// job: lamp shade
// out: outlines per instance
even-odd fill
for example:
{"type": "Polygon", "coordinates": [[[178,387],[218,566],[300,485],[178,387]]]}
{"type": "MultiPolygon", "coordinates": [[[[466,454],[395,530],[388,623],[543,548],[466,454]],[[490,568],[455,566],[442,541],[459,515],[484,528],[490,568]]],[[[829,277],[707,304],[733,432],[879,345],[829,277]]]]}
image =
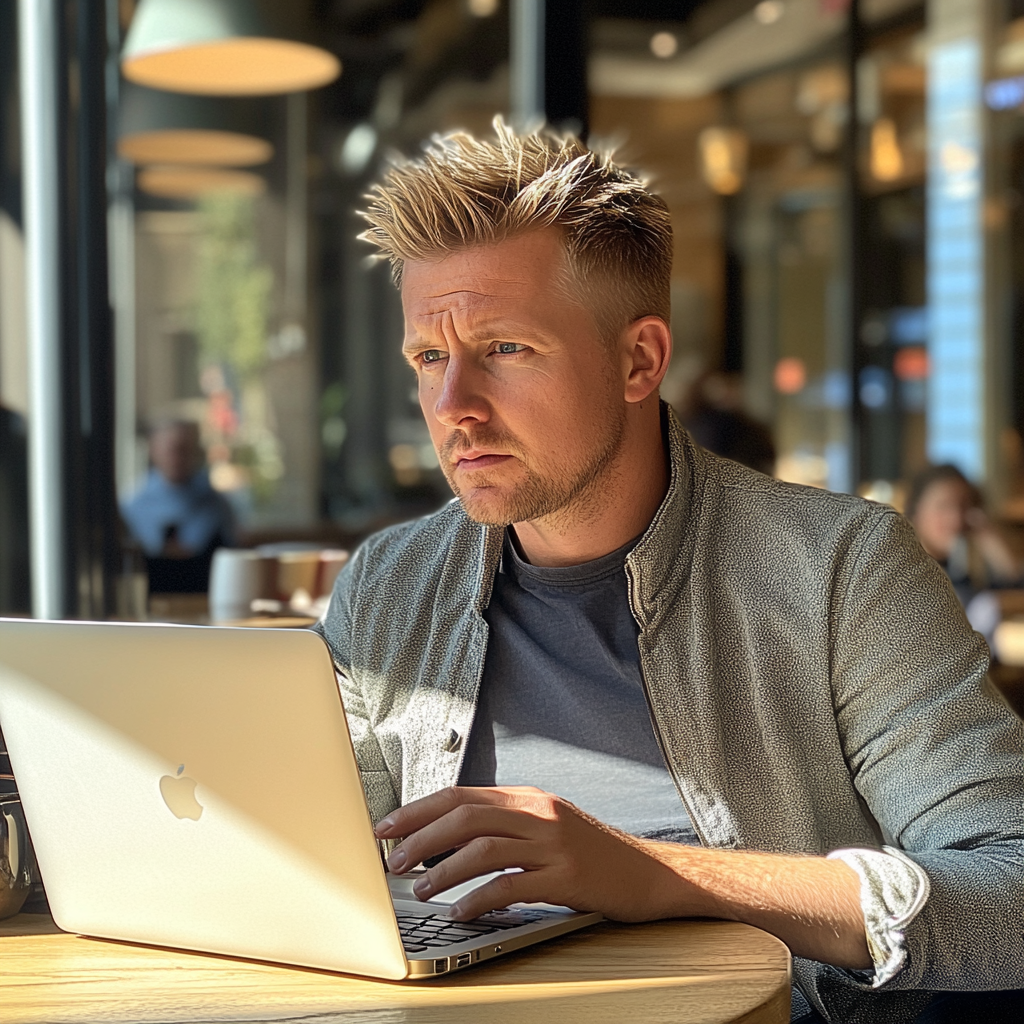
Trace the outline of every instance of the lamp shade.
{"type": "Polygon", "coordinates": [[[122,89],[118,115],[118,155],[134,164],[182,164],[216,166],[248,166],[266,163],[273,155],[273,145],[259,134],[262,109],[259,100],[193,96],[154,90],[127,83],[122,89]]]}
{"type": "Polygon", "coordinates": [[[141,192],[162,198],[192,200],[214,193],[232,193],[252,196],[259,195],[266,191],[266,182],[262,177],[249,171],[210,167],[194,167],[174,165],[140,168],[137,177],[137,185],[141,192]]]}
{"type": "Polygon", "coordinates": [[[140,0],[122,50],[122,72],[132,82],[170,91],[223,96],[270,95],[316,88],[334,80],[341,73],[341,63],[332,53],[297,39],[283,22],[291,5],[260,0],[140,0]]]}

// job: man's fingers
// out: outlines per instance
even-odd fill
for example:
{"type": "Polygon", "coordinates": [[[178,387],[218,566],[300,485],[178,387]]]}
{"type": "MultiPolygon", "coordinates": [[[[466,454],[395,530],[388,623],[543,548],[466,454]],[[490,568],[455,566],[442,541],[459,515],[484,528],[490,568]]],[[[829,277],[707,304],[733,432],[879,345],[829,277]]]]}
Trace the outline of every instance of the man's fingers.
{"type": "Polygon", "coordinates": [[[486,836],[473,840],[421,876],[413,886],[413,892],[421,900],[431,899],[437,894],[485,874],[510,868],[534,869],[539,866],[536,861],[536,850],[530,842],[519,839],[486,836]]]}
{"type": "MultiPolygon", "coordinates": [[[[411,834],[388,857],[389,868],[396,873],[408,870],[418,864],[447,851],[461,847],[483,837],[521,840],[535,838],[536,821],[531,817],[511,808],[486,804],[464,803],[450,810],[437,820],[431,821],[411,834]]],[[[487,868],[474,873],[479,874],[484,870],[496,870],[496,868],[487,868]]],[[[504,864],[499,867],[514,866],[504,864]]]]}
{"type": "Polygon", "coordinates": [[[383,818],[375,827],[377,838],[399,838],[410,834],[459,806],[472,803],[477,804],[508,805],[522,799],[522,795],[541,792],[530,787],[460,787],[456,786],[444,789],[396,809],[383,818]]]}
{"type": "Polygon", "coordinates": [[[503,874],[468,893],[460,899],[450,908],[449,915],[453,920],[468,921],[489,911],[507,907],[514,903],[530,903],[543,901],[543,881],[540,876],[545,873],[540,871],[526,871],[517,873],[503,874]]]}
{"type": "Polygon", "coordinates": [[[376,824],[374,831],[378,838],[401,838],[446,813],[459,803],[458,787],[450,787],[400,807],[391,812],[376,824]]]}

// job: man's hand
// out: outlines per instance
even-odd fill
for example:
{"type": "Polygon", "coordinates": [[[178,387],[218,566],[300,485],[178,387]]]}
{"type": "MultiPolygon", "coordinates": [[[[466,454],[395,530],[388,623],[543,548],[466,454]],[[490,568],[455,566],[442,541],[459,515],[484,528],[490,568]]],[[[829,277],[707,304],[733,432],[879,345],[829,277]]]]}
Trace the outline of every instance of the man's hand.
{"type": "Polygon", "coordinates": [[[414,893],[422,900],[483,874],[515,867],[522,871],[499,876],[462,897],[450,910],[455,919],[465,920],[516,902],[545,902],[600,913],[614,920],[634,922],[672,917],[706,916],[741,921],[766,929],[785,941],[795,954],[845,967],[870,967],[856,873],[841,861],[727,850],[715,850],[638,839],[600,823],[565,800],[531,787],[451,787],[391,812],[375,826],[378,838],[404,840],[389,856],[389,868],[397,875],[452,849],[456,852],[431,868],[413,885],[414,893]]]}
{"type": "Polygon", "coordinates": [[[641,841],[603,825],[563,799],[531,787],[470,788],[454,786],[393,811],[376,826],[376,835],[381,839],[405,838],[387,860],[391,872],[400,873],[449,850],[457,851],[427,871],[413,886],[416,896],[425,900],[471,878],[512,867],[521,868],[521,873],[503,874],[462,897],[451,909],[452,916],[463,921],[514,902],[546,902],[599,913],[622,922],[648,920],[675,915],[657,904],[656,895],[677,881],[672,871],[645,852],[641,841]]]}

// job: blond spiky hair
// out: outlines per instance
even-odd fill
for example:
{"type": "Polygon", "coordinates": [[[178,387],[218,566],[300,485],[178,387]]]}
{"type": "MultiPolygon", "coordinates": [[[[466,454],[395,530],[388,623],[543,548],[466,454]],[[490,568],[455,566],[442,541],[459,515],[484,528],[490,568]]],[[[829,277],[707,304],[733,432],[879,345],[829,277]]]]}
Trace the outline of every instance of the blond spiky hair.
{"type": "Polygon", "coordinates": [[[463,131],[434,136],[420,158],[394,161],[381,182],[371,187],[367,208],[359,213],[371,226],[358,237],[377,246],[380,257],[389,259],[398,285],[406,260],[435,260],[476,245],[491,244],[536,228],[556,227],[562,230],[571,289],[590,309],[603,335],[616,337],[625,325],[645,315],[656,315],[669,322],[672,233],[667,205],[647,189],[645,182],[615,164],[609,155],[588,150],[578,139],[543,130],[519,134],[496,117],[494,140],[481,140],[463,131]]]}

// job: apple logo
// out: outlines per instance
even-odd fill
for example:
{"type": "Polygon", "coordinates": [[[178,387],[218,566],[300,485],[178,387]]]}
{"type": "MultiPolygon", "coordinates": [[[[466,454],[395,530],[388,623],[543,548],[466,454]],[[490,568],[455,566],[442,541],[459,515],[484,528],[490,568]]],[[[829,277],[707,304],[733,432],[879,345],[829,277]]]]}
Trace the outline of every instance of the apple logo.
{"type": "Polygon", "coordinates": [[[182,776],[185,767],[183,763],[178,768],[175,776],[166,775],[161,777],[159,781],[159,787],[162,798],[169,809],[177,818],[197,820],[202,816],[203,808],[195,796],[196,781],[191,778],[182,776]]]}

